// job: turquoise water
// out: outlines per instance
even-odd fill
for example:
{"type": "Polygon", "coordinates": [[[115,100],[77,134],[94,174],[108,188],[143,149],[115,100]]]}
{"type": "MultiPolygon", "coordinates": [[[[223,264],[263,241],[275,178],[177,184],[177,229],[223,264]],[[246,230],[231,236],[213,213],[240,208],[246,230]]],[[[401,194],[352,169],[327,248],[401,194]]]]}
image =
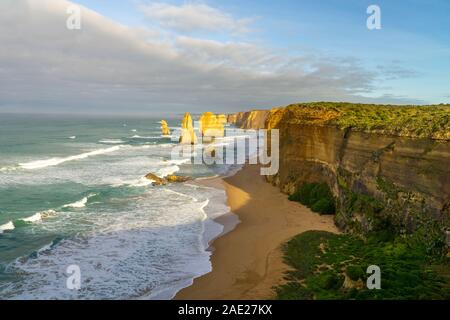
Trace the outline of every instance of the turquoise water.
{"type": "MultiPolygon", "coordinates": [[[[208,238],[220,233],[222,227],[209,219],[227,212],[223,191],[187,183],[156,187],[143,177],[150,172],[163,176],[174,173],[196,177],[205,177],[223,173],[230,168],[191,164],[187,161],[171,160],[170,153],[175,144],[170,138],[160,136],[159,119],[105,118],[93,118],[50,116],[0,115],[0,299],[97,299],[170,298],[179,288],[189,285],[194,277],[210,271],[209,253],[206,249],[208,238]],[[74,264],[81,268],[81,290],[67,289],[67,267],[74,264]]],[[[168,119],[169,126],[177,127],[180,119],[168,119]]]]}

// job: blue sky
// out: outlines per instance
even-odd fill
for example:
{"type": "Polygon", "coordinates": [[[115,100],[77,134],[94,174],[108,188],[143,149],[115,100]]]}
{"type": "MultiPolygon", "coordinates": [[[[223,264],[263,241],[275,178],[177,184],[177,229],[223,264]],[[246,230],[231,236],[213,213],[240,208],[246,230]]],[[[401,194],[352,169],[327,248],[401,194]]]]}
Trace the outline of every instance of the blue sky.
{"type": "MultiPolygon", "coordinates": [[[[252,32],[236,39],[257,42],[275,48],[287,50],[287,54],[300,53],[311,50],[330,57],[350,57],[360,60],[363,65],[371,69],[381,65],[394,66],[409,75],[405,78],[378,81],[381,90],[375,90],[370,96],[375,96],[388,92],[403,97],[437,103],[450,101],[450,2],[445,0],[409,0],[405,1],[381,0],[324,0],[320,1],[298,0],[252,0],[240,1],[232,0],[222,1],[213,0],[204,2],[174,1],[164,1],[178,6],[187,3],[203,3],[227,12],[238,18],[251,17],[255,19],[251,24],[252,32]],[[381,8],[382,18],[382,29],[369,31],[366,26],[367,6],[375,4],[381,8]]],[[[78,2],[120,22],[135,26],[149,24],[147,20],[138,8],[141,3],[152,3],[152,1],[84,0],[78,2]]],[[[228,37],[211,35],[221,40],[233,40],[228,37]]]]}
{"type": "MultiPolygon", "coordinates": [[[[81,46],[70,55],[84,58],[94,55],[86,48],[95,46],[95,37],[112,39],[102,47],[112,54],[108,66],[117,64],[117,70],[124,70],[119,65],[136,62],[137,50],[119,48],[116,44],[128,41],[118,28],[112,27],[108,30],[98,26],[106,24],[105,16],[115,25],[129,28],[128,39],[138,35],[134,46],[148,46],[144,60],[149,59],[144,71],[116,75],[123,80],[106,84],[104,79],[92,80],[89,86],[79,87],[89,96],[98,98],[101,93],[119,94],[118,89],[128,92],[137,109],[144,109],[139,105],[143,100],[182,109],[183,104],[208,105],[210,101],[225,100],[223,104],[235,109],[242,109],[248,106],[263,107],[299,101],[324,100],[393,103],[450,103],[450,1],[442,0],[369,0],[331,0],[311,1],[307,0],[185,1],[117,0],[78,0],[72,2],[82,6],[83,10],[94,11],[104,17],[100,18],[87,14],[83,17],[95,27],[83,29],[81,35],[60,32],[65,38],[75,36],[81,46]],[[366,26],[367,6],[377,4],[381,9],[381,30],[368,30],[366,26]],[[142,79],[154,86],[124,81],[125,77],[142,79]],[[192,76],[183,83],[177,75],[192,71],[192,76]],[[183,99],[175,99],[174,90],[178,92],[185,90],[183,99]],[[163,75],[154,73],[153,61],[163,75]],[[162,66],[170,59],[167,73],[162,66]],[[155,94],[160,88],[166,99],[155,94]],[[163,83],[155,80],[163,78],[163,83]]],[[[35,101],[54,106],[62,103],[49,95],[36,97],[35,101]]],[[[65,52],[70,45],[56,40],[55,53],[65,52]]],[[[23,102],[12,98],[0,104],[11,109],[23,102]]],[[[82,84],[81,78],[95,78],[87,73],[65,80],[82,84]]],[[[79,60],[79,64],[90,64],[89,69],[101,68],[94,62],[79,60]]],[[[53,15],[61,9],[50,9],[44,14],[53,15]]],[[[65,0],[54,0],[62,6],[70,4],[65,0]]],[[[27,20],[33,30],[37,27],[31,25],[34,21],[27,20]]],[[[119,102],[115,99],[113,104],[120,108],[119,102]]],[[[32,3],[38,0],[20,0],[32,3]]],[[[45,13],[38,7],[39,15],[45,13]]],[[[99,99],[106,104],[106,98],[99,99]]],[[[53,70],[59,67],[50,65],[53,70]]]]}

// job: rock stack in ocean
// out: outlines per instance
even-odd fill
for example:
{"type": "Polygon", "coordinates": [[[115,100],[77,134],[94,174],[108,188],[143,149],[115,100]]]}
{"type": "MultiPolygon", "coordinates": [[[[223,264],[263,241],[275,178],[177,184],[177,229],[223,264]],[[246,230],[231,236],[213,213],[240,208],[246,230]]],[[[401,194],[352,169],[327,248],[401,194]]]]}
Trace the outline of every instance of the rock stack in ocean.
{"type": "Polygon", "coordinates": [[[181,125],[181,133],[179,141],[182,144],[196,144],[197,142],[197,138],[194,131],[193,123],[191,115],[187,112],[186,112],[182,120],[181,125]]]}
{"type": "Polygon", "coordinates": [[[161,120],[160,122],[161,126],[162,135],[170,135],[171,133],[167,123],[165,120],[161,120]]]}
{"type": "Polygon", "coordinates": [[[221,114],[217,115],[217,117],[218,121],[224,125],[228,122],[227,120],[227,116],[224,114],[221,114]]]}
{"type": "Polygon", "coordinates": [[[211,112],[206,112],[201,115],[199,122],[199,130],[204,142],[211,142],[214,138],[219,137],[224,137],[224,125],[226,122],[226,115],[216,115],[211,112]]]}

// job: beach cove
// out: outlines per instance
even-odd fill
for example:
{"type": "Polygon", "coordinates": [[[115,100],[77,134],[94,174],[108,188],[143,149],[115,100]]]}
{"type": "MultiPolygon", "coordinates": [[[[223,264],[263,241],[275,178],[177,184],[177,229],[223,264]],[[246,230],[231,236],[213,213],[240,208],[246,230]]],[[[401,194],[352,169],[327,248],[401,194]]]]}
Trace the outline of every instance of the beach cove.
{"type": "Polygon", "coordinates": [[[282,252],[282,245],[295,235],[310,230],[321,230],[338,233],[333,221],[333,216],[321,216],[298,203],[289,201],[286,195],[281,193],[279,189],[266,182],[260,174],[260,167],[255,165],[246,165],[234,175],[226,178],[217,178],[202,180],[199,183],[209,187],[222,188],[226,191],[227,203],[232,213],[236,214],[241,222],[232,231],[228,229],[230,217],[225,214],[214,221],[224,225],[225,234],[213,241],[210,248],[213,252],[211,257],[212,271],[195,279],[193,285],[182,290],[174,297],[179,300],[190,299],[209,299],[213,300],[236,299],[271,299],[274,295],[272,287],[283,282],[283,275],[289,268],[283,263],[282,252]]]}

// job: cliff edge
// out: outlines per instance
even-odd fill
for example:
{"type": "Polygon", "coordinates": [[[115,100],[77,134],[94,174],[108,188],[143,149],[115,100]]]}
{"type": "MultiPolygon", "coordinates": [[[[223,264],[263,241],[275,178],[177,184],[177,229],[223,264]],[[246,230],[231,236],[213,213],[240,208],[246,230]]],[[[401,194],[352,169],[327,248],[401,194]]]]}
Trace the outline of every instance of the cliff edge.
{"type": "Polygon", "coordinates": [[[280,130],[280,168],[277,174],[266,179],[287,194],[292,194],[304,183],[327,183],[336,199],[336,211],[335,222],[342,230],[363,234],[373,231],[391,229],[400,234],[414,233],[419,234],[422,241],[429,241],[430,250],[442,244],[434,242],[445,241],[445,231],[449,230],[450,212],[450,105],[420,106],[398,106],[334,103],[307,103],[272,109],[241,112],[228,116],[228,121],[243,129],[258,129],[263,128],[280,130]]]}

